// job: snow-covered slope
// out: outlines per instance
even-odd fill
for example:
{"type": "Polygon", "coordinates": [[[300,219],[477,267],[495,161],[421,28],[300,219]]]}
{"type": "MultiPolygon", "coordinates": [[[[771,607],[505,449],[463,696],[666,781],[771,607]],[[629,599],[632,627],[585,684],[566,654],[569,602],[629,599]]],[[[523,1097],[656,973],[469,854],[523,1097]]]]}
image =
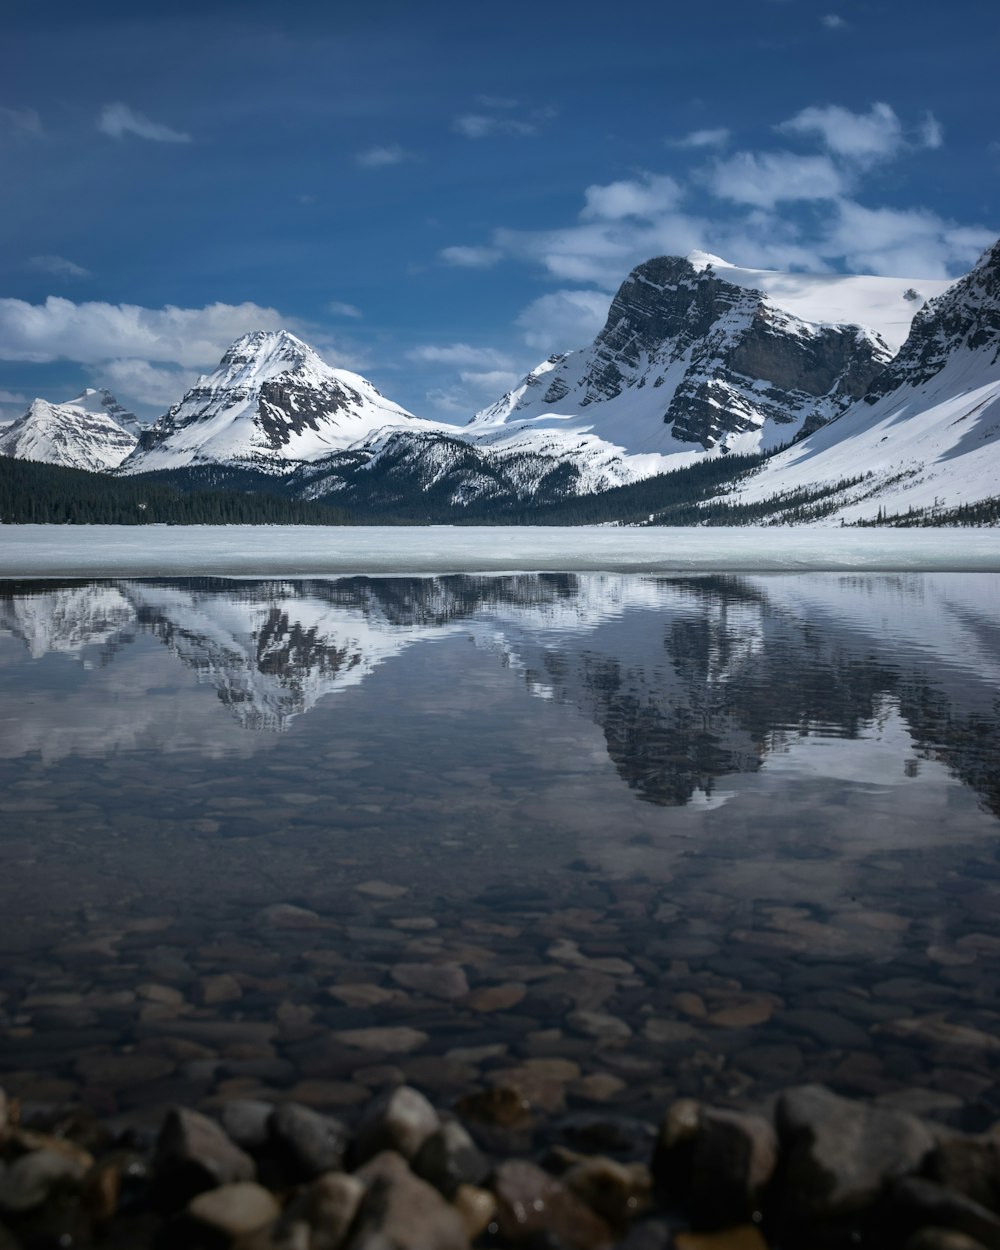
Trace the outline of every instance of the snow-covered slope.
{"type": "Polygon", "coordinates": [[[25,414],[0,433],[0,453],[15,458],[95,471],[106,471],[119,465],[136,447],[139,424],[137,418],[122,407],[110,392],[88,388],[79,396],[65,403],[52,403],[38,397],[34,400],[25,414]]]}
{"type": "Polygon", "coordinates": [[[831,520],[848,522],[913,511],[930,514],[1000,495],[1000,241],[987,251],[973,270],[918,313],[904,347],[863,398],[834,422],[769,461],[760,473],[747,480],[738,493],[739,502],[759,501],[793,492],[814,491],[866,476],[829,497],[838,503],[831,520]]]}
{"type": "Polygon", "coordinates": [[[328,366],[313,349],[288,332],[255,332],[242,336],[227,350],[216,372],[205,376],[146,433],[122,471],[134,473],[200,464],[239,465],[273,473],[287,472],[291,464],[313,460],[371,437],[386,426],[431,432],[451,428],[417,418],[380,394],[372,384],[357,374],[328,366]]]}
{"type": "Polygon", "coordinates": [[[899,344],[922,300],[946,289],[948,282],[868,277],[788,274],[739,268],[698,251],[685,258],[659,257],[635,268],[614,297],[606,325],[589,348],[548,359],[511,392],[473,418],[468,431],[483,437],[488,431],[586,430],[630,452],[670,456],[670,469],[701,458],[707,450],[764,451],[790,440],[808,423],[807,429],[829,421],[862,395],[899,344]]]}

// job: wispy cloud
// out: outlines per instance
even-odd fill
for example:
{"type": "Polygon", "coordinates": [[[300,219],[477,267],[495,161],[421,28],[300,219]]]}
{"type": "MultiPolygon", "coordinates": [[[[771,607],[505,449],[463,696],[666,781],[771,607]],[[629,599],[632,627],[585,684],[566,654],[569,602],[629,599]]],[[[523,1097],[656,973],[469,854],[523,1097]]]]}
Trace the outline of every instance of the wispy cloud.
{"type": "Polygon", "coordinates": [[[111,137],[121,139],[128,133],[150,141],[172,143],[187,143],[191,141],[191,135],[153,121],[124,103],[118,102],[104,105],[97,123],[98,130],[111,137]]]}
{"type": "Polygon", "coordinates": [[[668,141],[670,146],[675,148],[693,150],[724,147],[731,139],[731,131],[724,127],[695,130],[682,138],[668,141]]]}
{"type": "Polygon", "coordinates": [[[675,177],[648,172],[632,178],[585,188],[576,220],[556,229],[529,231],[497,227],[480,250],[494,264],[496,256],[539,266],[549,278],[567,284],[530,302],[515,322],[525,342],[544,351],[571,349],[593,337],[607,311],[608,297],[634,265],[659,254],[684,255],[699,248],[748,267],[825,272],[843,270],[912,277],[954,276],[972,264],[996,236],[987,227],[957,223],[921,206],[905,211],[861,202],[868,168],[943,141],[939,124],[930,113],[919,124],[902,121],[888,104],[877,104],[862,113],[831,105],[809,107],[776,127],[777,133],[810,144],[820,151],[742,151],[727,157],[710,154],[705,144],[702,161],[690,171],[690,190],[675,177]]]}
{"type": "Polygon", "coordinates": [[[72,279],[81,279],[91,276],[90,271],[69,259],[54,255],[40,255],[31,257],[28,263],[32,269],[58,277],[72,279]]]}
{"type": "Polygon", "coordinates": [[[23,140],[43,138],[45,133],[41,117],[35,109],[26,107],[20,108],[0,107],[0,135],[6,135],[13,138],[23,140]]]}
{"type": "Polygon", "coordinates": [[[456,343],[448,345],[421,345],[406,352],[407,359],[418,362],[450,365],[476,369],[508,369],[512,366],[509,357],[493,348],[482,348],[463,343],[456,343]]]}
{"type": "Polygon", "coordinates": [[[502,258],[502,254],[497,248],[482,246],[453,246],[442,249],[438,255],[448,264],[460,267],[473,268],[487,268],[496,264],[502,258]]]}
{"type": "Polygon", "coordinates": [[[26,405],[29,402],[27,396],[21,393],[9,391],[11,390],[0,389],[0,404],[26,405]]]}
{"type": "Polygon", "coordinates": [[[927,149],[937,149],[943,146],[944,138],[943,128],[938,120],[932,113],[928,112],[919,129],[920,144],[927,149]]]}
{"type": "Polygon", "coordinates": [[[579,347],[590,341],[603,326],[608,314],[608,296],[603,292],[584,290],[562,290],[545,294],[531,302],[519,315],[516,322],[526,343],[541,352],[565,351],[579,347]]]}
{"type": "Polygon", "coordinates": [[[334,315],[346,317],[353,319],[361,319],[364,315],[359,308],[352,304],[340,301],[332,301],[327,304],[327,311],[334,315]]]}
{"type": "Polygon", "coordinates": [[[531,123],[512,118],[473,113],[457,116],[452,123],[453,130],[471,139],[480,139],[494,134],[529,135],[536,133],[538,127],[531,123]]]}
{"type": "Polygon", "coordinates": [[[411,158],[409,153],[398,144],[391,144],[382,146],[376,146],[355,155],[356,162],[362,167],[372,169],[383,168],[398,165],[411,158]]]}
{"type": "Polygon", "coordinates": [[[461,114],[453,119],[452,130],[469,139],[476,140],[498,135],[517,136],[529,136],[537,134],[542,127],[555,116],[555,109],[549,108],[525,109],[517,100],[487,96],[478,96],[476,102],[479,107],[475,110],[461,114]]]}
{"type": "Polygon", "coordinates": [[[848,25],[847,21],[841,16],[835,13],[827,13],[821,17],[821,24],[828,29],[835,30],[845,29],[848,25]]]}

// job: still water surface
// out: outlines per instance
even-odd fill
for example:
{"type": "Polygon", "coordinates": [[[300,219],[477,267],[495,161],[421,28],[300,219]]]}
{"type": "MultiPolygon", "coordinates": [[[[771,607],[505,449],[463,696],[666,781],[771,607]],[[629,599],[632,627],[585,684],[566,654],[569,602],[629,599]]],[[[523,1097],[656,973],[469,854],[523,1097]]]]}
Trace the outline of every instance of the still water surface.
{"type": "Polygon", "coordinates": [[[602,1108],[648,1117],[678,1092],[743,1101],[790,1082],[817,1080],[978,1127],[1000,1115],[1000,576],[989,574],[640,576],[542,575],[289,581],[163,580],[0,584],[0,1085],[33,1101],[80,1098],[105,1113],[147,1114],[174,1099],[214,1106],[229,1096],[289,1097],[345,1109],[392,1081],[411,1080],[438,1101],[488,1083],[513,1084],[548,1113],[602,1108]]]}

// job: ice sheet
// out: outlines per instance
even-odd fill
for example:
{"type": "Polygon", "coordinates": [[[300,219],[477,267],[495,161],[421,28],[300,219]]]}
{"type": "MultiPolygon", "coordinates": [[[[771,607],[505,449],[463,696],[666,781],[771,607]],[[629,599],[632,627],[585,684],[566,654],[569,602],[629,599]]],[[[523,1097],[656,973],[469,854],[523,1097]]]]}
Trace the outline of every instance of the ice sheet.
{"type": "Polygon", "coordinates": [[[821,527],[663,528],[638,529],[611,527],[284,527],[50,526],[0,526],[0,577],[183,576],[197,574],[228,576],[313,576],[347,574],[435,574],[461,572],[566,571],[656,572],[849,570],[876,571],[1000,571],[1000,532],[997,528],[888,530],[821,527]]]}

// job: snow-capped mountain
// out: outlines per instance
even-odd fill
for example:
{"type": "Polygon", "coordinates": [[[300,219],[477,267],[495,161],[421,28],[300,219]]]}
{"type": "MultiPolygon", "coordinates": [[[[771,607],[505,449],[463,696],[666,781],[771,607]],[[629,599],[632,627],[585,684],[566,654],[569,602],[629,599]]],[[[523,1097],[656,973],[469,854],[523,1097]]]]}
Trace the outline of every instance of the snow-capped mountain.
{"type": "Polygon", "coordinates": [[[383,396],[370,382],[355,373],[329,367],[312,348],[287,331],[271,332],[254,331],[233,342],[215,372],[203,376],[144,436],[122,471],[133,473],[203,464],[237,465],[270,473],[285,473],[297,463],[311,461],[370,438],[387,426],[430,432],[450,427],[420,419],[383,396]]]}
{"type": "Polygon", "coordinates": [[[108,389],[87,387],[78,397],[68,402],[73,406],[81,407],[89,413],[100,415],[104,414],[110,417],[123,429],[137,437],[148,427],[136,415],[124,407],[108,389]]]}
{"type": "Polygon", "coordinates": [[[473,418],[468,430],[481,436],[490,431],[585,430],[630,452],[670,457],[657,471],[695,461],[709,451],[765,451],[837,416],[862,395],[893,354],[923,300],[946,289],[948,282],[868,277],[790,274],[740,269],[704,252],[684,257],[661,257],[643,263],[630,274],[613,299],[606,325],[589,348],[549,358],[512,391],[473,418]]]}
{"type": "Polygon", "coordinates": [[[798,492],[829,491],[839,483],[845,484],[827,496],[836,504],[830,519],[852,521],[913,512],[929,515],[1000,495],[1000,241],[985,253],[972,271],[919,311],[903,348],[859,401],[834,422],[772,459],[737,492],[738,502],[757,502],[798,492]]]}
{"type": "Polygon", "coordinates": [[[106,471],[116,467],[135,449],[140,422],[120,404],[109,391],[88,388],[81,395],[64,403],[53,403],[36,397],[25,414],[0,433],[0,454],[15,458],[95,471],[106,471]]]}

